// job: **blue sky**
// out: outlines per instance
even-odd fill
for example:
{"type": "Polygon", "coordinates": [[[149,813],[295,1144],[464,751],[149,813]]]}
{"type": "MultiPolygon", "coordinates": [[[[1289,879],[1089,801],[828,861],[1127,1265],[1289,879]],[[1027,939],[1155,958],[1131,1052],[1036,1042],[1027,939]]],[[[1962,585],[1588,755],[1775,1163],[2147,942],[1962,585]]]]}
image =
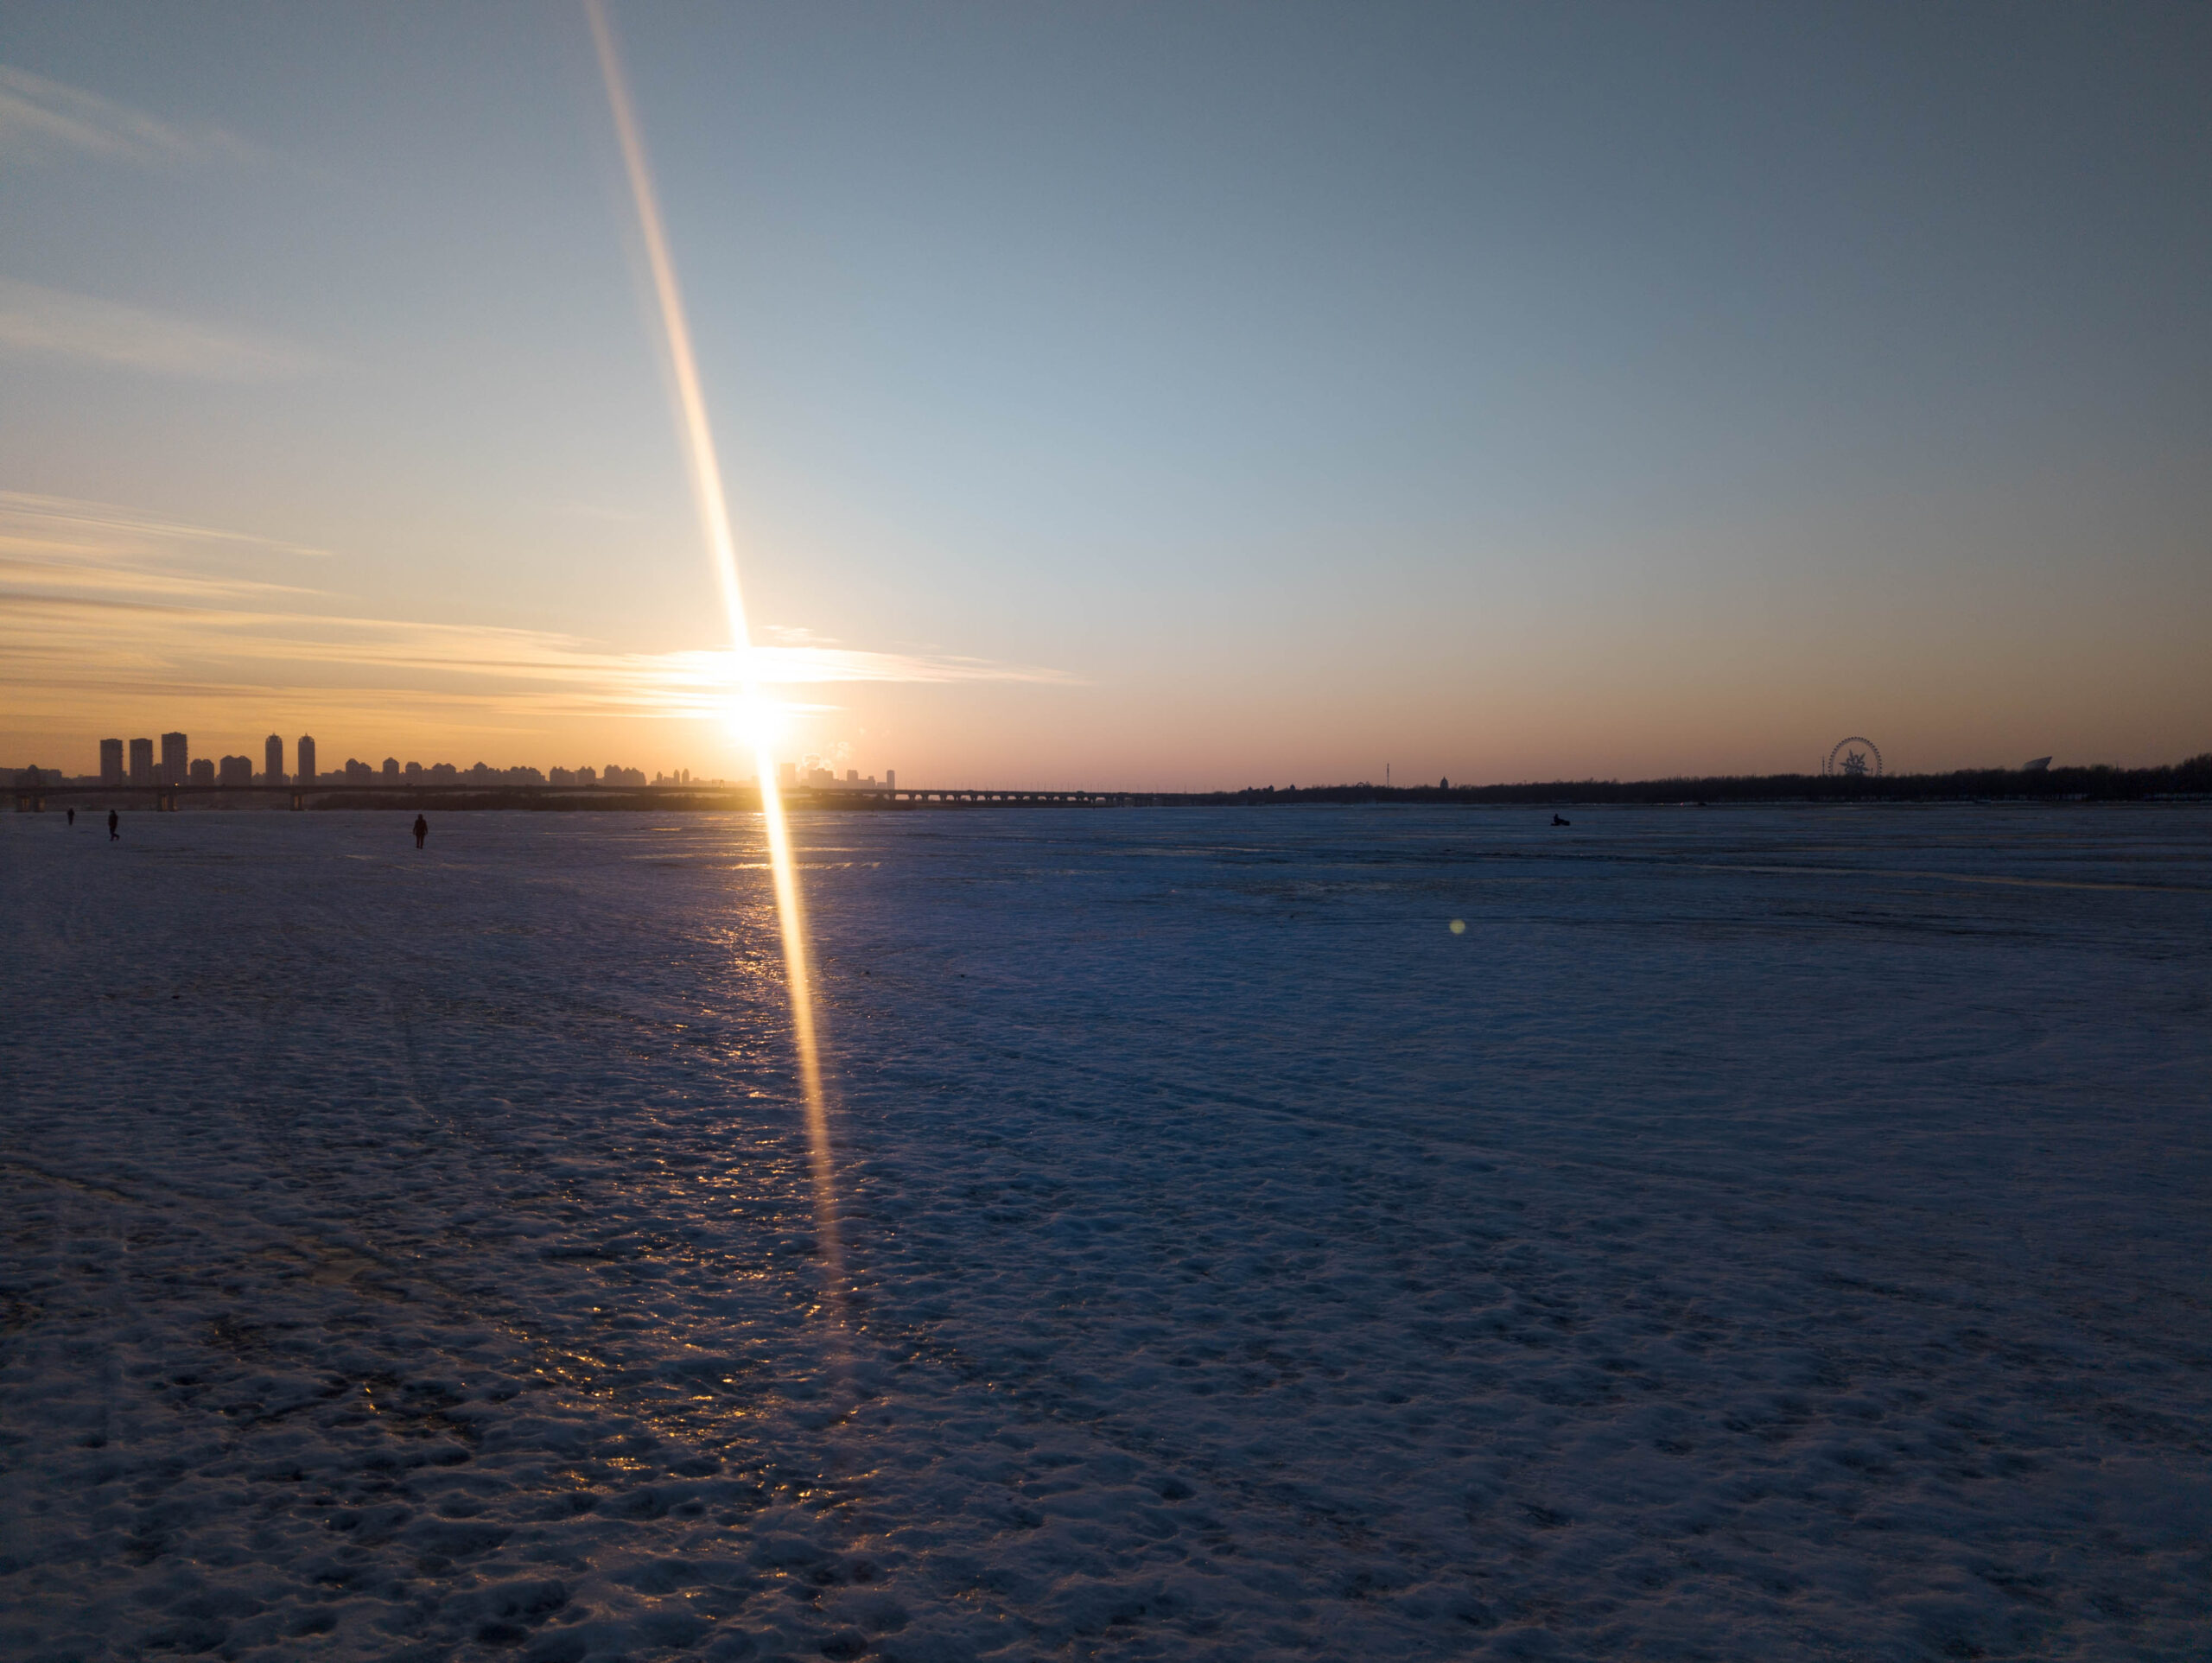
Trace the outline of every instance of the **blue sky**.
{"type": "MultiPolygon", "coordinates": [[[[794,667],[790,746],[916,780],[1226,785],[1378,777],[1483,779],[1808,767],[1843,733],[1870,733],[1896,765],[2171,759],[2212,745],[2212,17],[2197,7],[614,7],[698,342],[752,602],[794,667]]],[[[88,767],[98,737],[186,726],[209,753],[314,730],[325,753],[742,771],[737,746],[697,694],[696,655],[721,646],[588,29],[569,6],[276,9],[70,5],[0,16],[0,507],[8,758],[88,767]]]]}

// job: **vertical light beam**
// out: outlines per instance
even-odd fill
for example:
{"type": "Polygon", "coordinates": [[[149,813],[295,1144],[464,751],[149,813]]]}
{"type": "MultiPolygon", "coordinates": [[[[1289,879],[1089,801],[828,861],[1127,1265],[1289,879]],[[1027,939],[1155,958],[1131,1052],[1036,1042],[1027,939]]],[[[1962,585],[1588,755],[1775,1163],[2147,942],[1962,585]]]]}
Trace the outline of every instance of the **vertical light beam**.
{"type": "MultiPolygon", "coordinates": [[[[637,121],[603,0],[584,0],[646,253],[672,375],[678,422],[700,525],[713,562],[747,709],[765,709],[755,670],[726,497],[684,311],[637,121]]],[[[806,1114],[817,1227],[833,1317],[842,1310],[842,1273],[825,1092],[816,1031],[802,898],[765,722],[756,722],[755,761],[806,1114]]]]}

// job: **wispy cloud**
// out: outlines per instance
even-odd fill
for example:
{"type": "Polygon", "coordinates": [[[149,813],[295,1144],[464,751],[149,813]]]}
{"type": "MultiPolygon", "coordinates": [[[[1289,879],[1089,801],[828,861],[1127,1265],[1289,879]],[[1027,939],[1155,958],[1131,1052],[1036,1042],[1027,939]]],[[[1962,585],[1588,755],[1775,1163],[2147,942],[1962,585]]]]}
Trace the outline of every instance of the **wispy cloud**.
{"type": "Polygon", "coordinates": [[[304,556],[327,557],[329,550],[258,534],[211,528],[149,515],[124,505],[0,489],[0,544],[11,538],[18,545],[73,551],[85,558],[99,560],[158,551],[177,545],[258,549],[304,556]]]}
{"type": "MultiPolygon", "coordinates": [[[[249,609],[207,604],[225,594],[277,587],[158,574],[59,572],[9,561],[0,569],[0,685],[35,663],[158,663],[173,674],[191,665],[219,666],[229,681],[254,666],[271,687],[290,685],[302,670],[321,682],[354,678],[388,686],[395,676],[501,699],[528,690],[538,708],[552,701],[578,711],[662,716],[715,714],[724,709],[745,679],[741,656],[729,650],[690,650],[657,653],[611,653],[571,635],[490,625],[441,624],[323,613],[249,609]]],[[[1074,678],[1049,669],[973,658],[834,647],[774,645],[753,650],[753,677],[776,688],[861,683],[1071,682],[1074,678]]]]}
{"type": "MultiPolygon", "coordinates": [[[[738,654],[725,649],[622,653],[567,633],[493,625],[365,617],[338,611],[325,591],[208,568],[208,550],[242,544],[289,549],[103,505],[0,493],[0,682],[8,706],[54,714],[95,684],[105,697],[234,696],[300,708],[335,699],[421,700],[499,720],[596,716],[694,717],[722,714],[746,677],[738,654]]],[[[801,628],[781,628],[753,654],[753,676],[771,688],[792,689],[859,683],[1059,682],[1075,679],[1046,668],[941,654],[872,651],[842,644],[801,628]]]]}
{"type": "Polygon", "coordinates": [[[242,599],[313,595],[316,591],[296,584],[245,574],[233,568],[274,555],[327,558],[326,551],[262,536],[226,532],[140,514],[117,505],[0,490],[0,586],[17,591],[65,596],[172,597],[183,601],[231,604],[242,599]]]}
{"type": "Polygon", "coordinates": [[[221,380],[251,381],[288,378],[321,367],[321,359],[305,348],[272,338],[243,334],[83,295],[0,278],[0,348],[92,361],[140,371],[221,380]]]}
{"type": "Polygon", "coordinates": [[[0,156],[22,156],[39,145],[62,147],[134,165],[156,166],[203,162],[245,162],[265,159],[257,148],[218,126],[178,126],[98,95],[5,65],[0,65],[0,156]]]}

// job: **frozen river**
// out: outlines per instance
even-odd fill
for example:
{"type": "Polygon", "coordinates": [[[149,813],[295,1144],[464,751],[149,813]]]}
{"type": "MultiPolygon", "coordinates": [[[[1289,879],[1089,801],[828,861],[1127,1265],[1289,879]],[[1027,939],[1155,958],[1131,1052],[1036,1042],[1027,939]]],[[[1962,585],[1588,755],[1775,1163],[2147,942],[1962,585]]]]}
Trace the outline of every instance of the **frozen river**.
{"type": "Polygon", "coordinates": [[[745,817],[490,814],[439,816],[420,855],[400,814],[136,814],[112,846],[89,815],[1,820],[0,1653],[10,1658],[2202,1658],[2212,1609],[2212,809],[1586,809],[1555,831],[1546,810],[985,810],[800,819],[831,1071],[843,1292],[825,1281],[756,822],[745,817]]]}

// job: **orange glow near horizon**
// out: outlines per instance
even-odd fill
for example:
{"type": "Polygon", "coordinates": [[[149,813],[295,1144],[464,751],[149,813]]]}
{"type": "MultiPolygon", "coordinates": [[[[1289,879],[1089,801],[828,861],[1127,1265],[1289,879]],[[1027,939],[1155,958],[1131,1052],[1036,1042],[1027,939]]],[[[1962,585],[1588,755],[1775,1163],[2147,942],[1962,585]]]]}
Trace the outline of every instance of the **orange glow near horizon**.
{"type": "Polygon", "coordinates": [[[673,379],[678,420],[698,518],[711,555],[741,677],[732,719],[745,721],[754,757],[805,1109],[817,1228],[833,1315],[842,1319],[842,1271],[824,1079],[821,1067],[800,889],[772,748],[774,701],[763,697],[744,606],[729,512],[685,314],[639,127],[602,0],[585,1],[652,276],[673,379]]]}

